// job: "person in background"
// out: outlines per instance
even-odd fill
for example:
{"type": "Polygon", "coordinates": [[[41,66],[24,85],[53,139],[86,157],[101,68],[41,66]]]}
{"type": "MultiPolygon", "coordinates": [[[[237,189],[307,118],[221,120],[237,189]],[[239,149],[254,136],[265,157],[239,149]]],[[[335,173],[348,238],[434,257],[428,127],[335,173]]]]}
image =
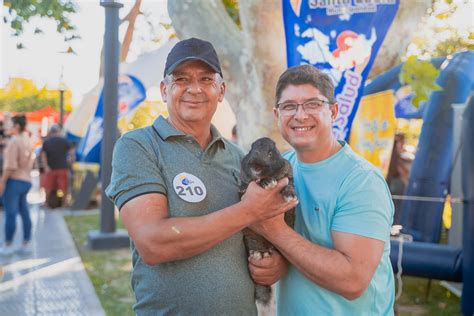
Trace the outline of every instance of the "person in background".
{"type": "MultiPolygon", "coordinates": [[[[407,184],[408,184],[409,174],[411,167],[411,160],[405,149],[405,134],[395,134],[394,143],[389,168],[386,179],[392,195],[397,195],[401,196],[404,195],[407,184]]],[[[393,201],[395,209],[394,224],[400,224],[402,199],[393,197],[393,201]]]]}
{"type": "MultiPolygon", "coordinates": [[[[0,121],[0,179],[2,174],[3,158],[3,153],[6,140],[4,130],[4,126],[3,121],[0,121]]],[[[0,206],[3,206],[3,199],[1,193],[0,196],[0,206]]]]}
{"type": "Polygon", "coordinates": [[[46,205],[52,208],[65,205],[67,197],[69,184],[69,169],[68,158],[74,155],[71,153],[72,147],[68,140],[61,135],[61,129],[59,125],[53,125],[49,131],[49,135],[43,144],[41,152],[41,159],[44,169],[44,179],[43,183],[46,194],[46,205]]]}
{"type": "Polygon", "coordinates": [[[231,132],[231,142],[235,143],[233,144],[238,144],[238,138],[237,129],[237,125],[234,125],[231,132]]]}
{"type": "Polygon", "coordinates": [[[19,115],[12,118],[12,123],[7,132],[11,137],[6,146],[4,152],[3,173],[0,182],[0,193],[4,196],[5,222],[5,244],[0,250],[0,255],[11,255],[15,250],[12,243],[16,227],[16,215],[20,214],[23,225],[23,242],[19,251],[25,253],[31,252],[31,230],[32,226],[27,199],[27,194],[31,187],[31,171],[33,166],[34,158],[33,152],[34,148],[29,135],[26,130],[26,117],[19,115]]]}
{"type": "MultiPolygon", "coordinates": [[[[0,166],[4,165],[3,164],[3,151],[5,143],[5,137],[4,126],[3,121],[0,121],[0,166]]],[[[0,177],[2,172],[0,168],[0,177]]]]}

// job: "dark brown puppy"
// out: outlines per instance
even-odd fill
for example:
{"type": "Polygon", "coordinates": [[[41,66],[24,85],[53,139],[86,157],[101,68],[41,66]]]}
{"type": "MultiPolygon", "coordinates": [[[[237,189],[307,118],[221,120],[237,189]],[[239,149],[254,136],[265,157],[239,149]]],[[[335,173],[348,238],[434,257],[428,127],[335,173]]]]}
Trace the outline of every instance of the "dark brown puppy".
{"type": "MultiPolygon", "coordinates": [[[[243,195],[248,186],[251,181],[255,181],[264,188],[271,188],[277,185],[277,181],[285,177],[289,178],[289,184],[280,192],[286,201],[297,200],[293,183],[292,168],[288,161],[283,158],[278,150],[274,141],[269,138],[260,138],[253,143],[250,151],[243,159],[241,163],[241,194],[243,195]]],[[[273,247],[267,240],[249,229],[243,230],[245,244],[249,255],[257,259],[270,256],[272,251],[273,247]]],[[[255,294],[257,301],[265,305],[270,301],[272,293],[270,287],[256,284],[256,294],[255,294]]],[[[294,227],[294,209],[285,213],[285,221],[290,227],[294,227]]]]}

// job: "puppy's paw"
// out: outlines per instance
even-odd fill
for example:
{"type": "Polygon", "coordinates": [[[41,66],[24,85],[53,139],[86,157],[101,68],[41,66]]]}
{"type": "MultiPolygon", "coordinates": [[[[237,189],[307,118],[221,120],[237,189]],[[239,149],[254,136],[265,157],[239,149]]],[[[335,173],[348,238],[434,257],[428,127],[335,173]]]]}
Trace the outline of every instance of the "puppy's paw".
{"type": "Polygon", "coordinates": [[[291,202],[295,201],[298,202],[298,197],[295,195],[286,195],[285,197],[284,195],[284,200],[287,202],[291,202]]]}
{"type": "Polygon", "coordinates": [[[271,189],[275,187],[276,187],[277,183],[278,182],[274,179],[265,179],[260,182],[261,186],[265,189],[271,189]]]}
{"type": "Polygon", "coordinates": [[[250,251],[250,257],[253,259],[257,260],[261,260],[263,257],[263,256],[262,252],[258,251],[250,251]]]}
{"type": "Polygon", "coordinates": [[[291,185],[287,185],[281,192],[281,193],[283,197],[286,202],[298,201],[298,198],[295,191],[294,187],[291,185]]]}

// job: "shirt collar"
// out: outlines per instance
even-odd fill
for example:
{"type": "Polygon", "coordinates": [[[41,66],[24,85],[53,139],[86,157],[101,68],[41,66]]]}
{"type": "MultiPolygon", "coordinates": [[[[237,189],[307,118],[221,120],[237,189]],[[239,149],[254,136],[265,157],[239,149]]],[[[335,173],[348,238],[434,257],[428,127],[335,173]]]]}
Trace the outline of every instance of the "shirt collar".
{"type": "Polygon", "coordinates": [[[178,136],[185,136],[187,135],[178,130],[171,125],[163,116],[159,116],[153,123],[153,127],[159,135],[163,140],[167,140],[169,137],[178,136]]]}
{"type": "Polygon", "coordinates": [[[208,147],[210,148],[214,143],[220,142],[223,146],[225,149],[226,147],[226,145],[224,139],[220,133],[215,126],[211,124],[211,134],[212,138],[210,143],[208,147]]]}
{"type": "MultiPolygon", "coordinates": [[[[159,116],[153,123],[153,127],[162,139],[166,141],[169,137],[186,137],[187,135],[181,131],[172,126],[163,116],[159,116]]],[[[215,126],[211,124],[211,134],[212,138],[208,148],[212,146],[214,143],[218,142],[222,143],[224,149],[226,146],[223,138],[215,126]]]]}

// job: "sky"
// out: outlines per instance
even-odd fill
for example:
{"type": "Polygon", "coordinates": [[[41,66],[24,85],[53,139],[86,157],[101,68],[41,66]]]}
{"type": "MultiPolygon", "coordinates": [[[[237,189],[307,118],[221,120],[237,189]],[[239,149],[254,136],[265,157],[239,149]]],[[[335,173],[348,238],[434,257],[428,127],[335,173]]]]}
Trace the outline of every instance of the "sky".
{"type": "MultiPolygon", "coordinates": [[[[55,22],[45,19],[33,18],[20,39],[26,48],[20,50],[16,49],[17,38],[11,36],[11,29],[4,23],[0,22],[1,31],[0,52],[0,87],[4,86],[11,77],[20,77],[32,79],[38,87],[46,86],[50,89],[58,89],[60,81],[61,73],[63,73],[63,82],[73,93],[72,105],[78,105],[85,94],[97,85],[99,78],[100,53],[103,41],[105,21],[105,9],[101,7],[98,0],[81,0],[76,1],[78,9],[76,14],[71,15],[71,20],[76,27],[81,39],[70,42],[76,54],[65,54],[69,44],[64,42],[63,35],[55,33],[55,22]],[[39,26],[44,30],[43,34],[32,35],[35,26],[39,26]]],[[[141,53],[158,48],[160,44],[151,40],[151,33],[148,28],[148,23],[156,25],[161,21],[169,24],[169,19],[166,7],[166,0],[144,0],[142,4],[142,10],[148,15],[148,19],[142,18],[137,19],[137,30],[134,36],[143,40],[133,42],[127,61],[131,61],[141,53]]],[[[121,0],[124,6],[118,13],[121,18],[127,14],[134,1],[121,0]]],[[[126,22],[120,27],[121,40],[126,29],[126,22]]],[[[154,34],[161,34],[159,26],[154,34]]],[[[2,9],[4,0],[0,0],[2,9]]]]}

